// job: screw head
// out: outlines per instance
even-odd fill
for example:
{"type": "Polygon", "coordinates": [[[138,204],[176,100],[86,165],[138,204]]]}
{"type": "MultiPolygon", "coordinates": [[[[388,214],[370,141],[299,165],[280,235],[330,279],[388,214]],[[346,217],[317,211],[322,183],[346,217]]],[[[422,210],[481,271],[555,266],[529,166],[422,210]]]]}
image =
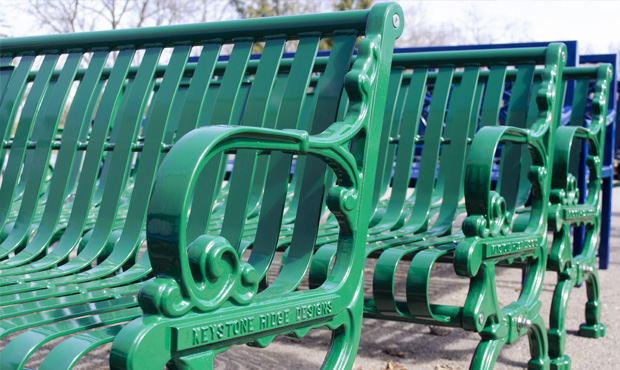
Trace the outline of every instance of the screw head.
{"type": "Polygon", "coordinates": [[[398,14],[394,14],[392,18],[394,28],[399,28],[400,24],[400,18],[398,14]]]}
{"type": "Polygon", "coordinates": [[[521,314],[517,319],[517,329],[520,330],[525,329],[529,330],[532,325],[532,321],[531,320],[526,318],[525,316],[521,314]]]}

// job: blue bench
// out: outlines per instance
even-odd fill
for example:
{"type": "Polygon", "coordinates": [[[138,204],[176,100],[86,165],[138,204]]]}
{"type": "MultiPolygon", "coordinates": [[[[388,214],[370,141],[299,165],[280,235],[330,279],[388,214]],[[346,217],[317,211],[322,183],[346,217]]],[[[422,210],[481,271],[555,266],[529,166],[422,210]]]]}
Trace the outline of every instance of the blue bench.
{"type": "MultiPolygon", "coordinates": [[[[579,57],[580,64],[593,63],[610,63],[613,67],[614,73],[609,97],[607,126],[605,140],[605,148],[602,173],[602,204],[601,235],[599,249],[599,269],[607,269],[609,265],[611,212],[613,180],[614,174],[614,154],[618,149],[616,137],[617,137],[617,105],[618,91],[613,87],[618,85],[617,77],[618,73],[618,59],[616,54],[599,54],[597,55],[583,55],[579,57]]],[[[580,253],[583,243],[584,232],[582,227],[576,228],[574,239],[574,254],[580,253]]],[[[581,189],[585,183],[584,161],[582,160],[580,166],[582,170],[579,179],[579,185],[581,189]]],[[[580,202],[582,202],[586,192],[582,192],[580,202]]]]}

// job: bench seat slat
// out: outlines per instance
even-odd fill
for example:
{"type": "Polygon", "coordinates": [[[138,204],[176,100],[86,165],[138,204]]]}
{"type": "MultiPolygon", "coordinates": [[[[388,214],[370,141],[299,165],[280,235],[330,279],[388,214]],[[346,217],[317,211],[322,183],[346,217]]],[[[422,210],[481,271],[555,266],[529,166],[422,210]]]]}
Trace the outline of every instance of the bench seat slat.
{"type": "Polygon", "coordinates": [[[9,154],[5,171],[4,171],[2,184],[0,187],[0,228],[4,228],[17,190],[23,163],[26,156],[25,148],[36,119],[37,105],[42,104],[41,100],[48,86],[52,71],[57,63],[59,55],[46,55],[40,67],[36,78],[32,85],[22,111],[15,133],[13,141],[13,147],[9,154]]]}
{"type": "MultiPolygon", "coordinates": [[[[26,158],[21,176],[28,180],[24,184],[24,191],[18,214],[9,237],[4,240],[1,245],[2,249],[13,251],[21,246],[30,235],[29,231],[33,228],[34,214],[42,189],[46,182],[44,177],[48,164],[51,151],[51,144],[58,125],[63,108],[69,92],[69,87],[72,83],[82,57],[81,53],[73,53],[68,55],[63,67],[61,74],[53,87],[49,85],[47,94],[42,103],[42,110],[37,116],[33,131],[32,139],[40,144],[34,151],[29,152],[30,156],[26,158]]],[[[62,163],[58,163],[60,167],[66,165],[62,163]]]]}

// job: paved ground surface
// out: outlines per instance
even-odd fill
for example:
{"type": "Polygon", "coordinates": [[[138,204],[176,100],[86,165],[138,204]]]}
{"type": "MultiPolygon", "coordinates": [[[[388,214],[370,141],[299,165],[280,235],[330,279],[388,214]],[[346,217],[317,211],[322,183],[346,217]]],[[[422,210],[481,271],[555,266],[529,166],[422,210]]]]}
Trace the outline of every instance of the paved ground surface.
{"type": "MultiPolygon", "coordinates": [[[[467,369],[474,350],[479,340],[479,335],[457,329],[431,328],[421,325],[365,319],[360,346],[354,370],[407,369],[428,369],[432,370],[455,369],[467,369]]],[[[567,320],[568,337],[566,351],[572,358],[574,370],[589,369],[618,369],[620,361],[620,239],[620,187],[614,190],[615,203],[613,209],[610,269],[599,272],[601,282],[602,320],[607,327],[607,336],[599,339],[582,338],[577,335],[578,325],[584,321],[585,287],[575,288],[572,293],[567,320]]],[[[236,346],[217,358],[216,369],[318,369],[325,355],[329,339],[329,331],[313,331],[303,339],[279,337],[266,349],[258,349],[245,346],[236,346]]],[[[449,265],[434,271],[435,279],[432,294],[438,299],[436,303],[461,304],[467,292],[467,280],[456,277],[449,265]]],[[[529,358],[527,339],[525,337],[503,348],[495,369],[524,369],[529,358]]],[[[497,282],[501,304],[506,304],[517,298],[520,284],[520,271],[505,269],[498,274],[497,282]]],[[[110,345],[99,348],[78,364],[78,369],[106,369],[110,345]]],[[[547,318],[556,278],[555,274],[547,274],[541,299],[543,304],[543,317],[547,318]]],[[[43,351],[33,356],[28,366],[35,369],[45,355],[43,351]]],[[[0,349],[7,344],[3,340],[0,349]]]]}
{"type": "MultiPolygon", "coordinates": [[[[471,358],[479,340],[479,335],[458,329],[432,328],[422,325],[364,319],[362,338],[354,370],[407,369],[444,370],[468,369],[471,358]]],[[[614,200],[611,236],[611,260],[609,269],[599,271],[601,284],[602,322],[608,327],[605,338],[593,339],[578,337],[577,332],[584,319],[584,307],[586,300],[585,286],[573,289],[570,301],[566,324],[568,333],[566,352],[572,357],[572,370],[593,369],[620,369],[620,355],[620,188],[615,188],[613,195],[614,200]]],[[[329,339],[329,332],[315,331],[302,339],[280,338],[266,349],[256,349],[245,347],[233,348],[218,361],[218,369],[317,369],[324,358],[329,339]]],[[[458,303],[463,301],[468,289],[467,281],[457,278],[450,269],[437,272],[437,282],[433,293],[441,298],[439,303],[458,303]],[[450,294],[444,294],[443,287],[449,287],[450,294]]],[[[523,337],[516,342],[503,348],[495,369],[525,369],[529,358],[529,348],[527,338],[523,337]]],[[[520,271],[505,269],[498,274],[497,284],[501,302],[506,304],[517,298],[521,276],[520,271]]],[[[545,276],[544,289],[541,296],[543,317],[547,320],[556,280],[555,274],[550,273],[545,276]]]]}

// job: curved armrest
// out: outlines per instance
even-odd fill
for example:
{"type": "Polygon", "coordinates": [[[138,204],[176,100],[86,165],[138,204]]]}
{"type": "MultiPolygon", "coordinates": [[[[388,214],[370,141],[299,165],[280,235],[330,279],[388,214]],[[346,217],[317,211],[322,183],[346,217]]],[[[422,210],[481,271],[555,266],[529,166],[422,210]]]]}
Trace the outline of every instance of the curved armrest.
{"type": "Polygon", "coordinates": [[[579,197],[579,190],[576,185],[576,179],[569,172],[570,161],[579,160],[579,157],[571,157],[571,152],[574,145],[580,145],[576,138],[585,141],[588,145],[588,154],[586,162],[590,172],[590,179],[588,183],[588,198],[585,203],[592,205],[597,205],[597,201],[599,197],[598,193],[600,189],[600,181],[595,181],[601,178],[602,168],[603,144],[600,140],[600,134],[602,130],[593,133],[587,128],[576,126],[565,126],[557,129],[556,134],[556,141],[554,151],[553,175],[551,185],[551,204],[572,205],[576,204],[579,197]]]}
{"type": "Polygon", "coordinates": [[[594,86],[594,91],[591,103],[592,113],[592,118],[588,129],[593,136],[598,136],[600,131],[604,131],[607,124],[608,116],[607,108],[609,105],[610,86],[613,79],[613,69],[611,65],[607,63],[601,63],[596,69],[596,82],[594,86]]]}
{"type": "MultiPolygon", "coordinates": [[[[141,306],[149,313],[162,313],[167,316],[179,316],[193,308],[203,312],[214,310],[230,298],[241,304],[249,302],[257,290],[257,274],[249,264],[241,263],[234,249],[226,239],[219,237],[204,236],[189,244],[186,235],[187,220],[197,179],[208,161],[219,153],[239,149],[248,149],[285,152],[295,154],[311,154],[322,158],[337,172],[340,184],[356,190],[359,178],[355,159],[346,146],[339,143],[339,135],[334,135],[332,147],[328,145],[329,140],[323,135],[315,141],[307,132],[299,130],[279,130],[259,128],[222,126],[212,126],[194,130],[183,137],[172,149],[162,163],[156,178],[147,214],[147,230],[148,250],[156,279],[147,283],[140,295],[141,306]]],[[[353,208],[358,194],[342,194],[343,188],[338,187],[335,196],[347,208],[353,208]]]]}
{"type": "Polygon", "coordinates": [[[528,130],[505,127],[486,127],[480,130],[474,138],[468,158],[465,181],[465,201],[468,215],[463,224],[463,229],[466,239],[460,243],[455,252],[455,272],[462,276],[472,277],[476,275],[483,261],[490,260],[506,259],[511,262],[516,256],[521,258],[536,251],[544,237],[546,230],[546,217],[548,198],[548,188],[543,185],[547,176],[548,156],[544,141],[544,135],[535,136],[528,130]],[[492,168],[496,150],[503,141],[529,145],[532,162],[528,177],[532,185],[532,210],[528,225],[522,233],[510,233],[512,216],[506,208],[506,202],[500,194],[491,190],[491,182],[492,168]]]}

